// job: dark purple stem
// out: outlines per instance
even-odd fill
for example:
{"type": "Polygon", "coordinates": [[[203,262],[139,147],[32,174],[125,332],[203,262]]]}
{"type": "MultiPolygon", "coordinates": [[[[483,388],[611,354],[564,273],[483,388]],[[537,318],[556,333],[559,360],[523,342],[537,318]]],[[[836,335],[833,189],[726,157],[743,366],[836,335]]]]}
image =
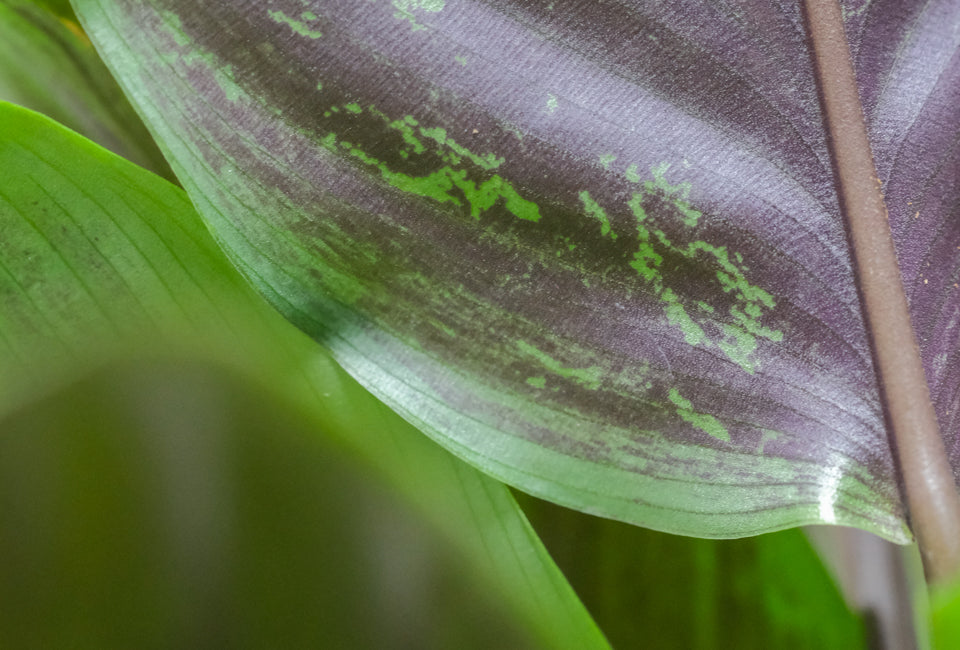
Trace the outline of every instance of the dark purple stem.
{"type": "Polygon", "coordinates": [[[929,392],[904,293],[881,186],[875,170],[838,0],[806,0],[806,11],[845,218],[847,222],[865,314],[873,345],[879,380],[902,477],[911,525],[920,549],[929,582],[940,582],[956,575],[960,566],[960,498],[947,458],[929,392]]]}

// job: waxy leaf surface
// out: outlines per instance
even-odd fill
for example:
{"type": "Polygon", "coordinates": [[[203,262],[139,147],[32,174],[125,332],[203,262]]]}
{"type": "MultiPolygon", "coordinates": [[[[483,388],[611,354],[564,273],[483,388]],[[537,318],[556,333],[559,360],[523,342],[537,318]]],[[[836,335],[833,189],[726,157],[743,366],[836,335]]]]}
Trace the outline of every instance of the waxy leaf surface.
{"type": "MultiPolygon", "coordinates": [[[[75,8],[90,36],[150,126],[186,189],[235,263],[288,318],[330,348],[339,362],[373,392],[455,453],[505,481],[557,502],[661,530],[706,536],[742,536],[815,521],[861,526],[900,543],[909,539],[843,226],[801,9],[795,1],[563,2],[504,0],[353,0],[195,3],[182,0],[76,0],[75,8]]],[[[947,0],[920,2],[877,1],[844,5],[871,134],[939,416],[956,462],[957,344],[957,172],[960,6],[947,0]]]]}

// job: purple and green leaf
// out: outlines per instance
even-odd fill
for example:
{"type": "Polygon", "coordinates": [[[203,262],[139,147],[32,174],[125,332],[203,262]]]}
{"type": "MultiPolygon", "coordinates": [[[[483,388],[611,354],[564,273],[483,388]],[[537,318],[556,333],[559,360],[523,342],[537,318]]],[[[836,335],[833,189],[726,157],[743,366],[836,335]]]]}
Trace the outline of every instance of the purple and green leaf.
{"type": "MultiPolygon", "coordinates": [[[[75,8],[89,34],[152,129],[196,206],[240,270],[293,322],[330,348],[340,363],[378,396],[454,452],[498,478],[559,503],[656,529],[712,537],[742,536],[816,521],[859,526],[903,543],[909,536],[843,225],[803,17],[794,2],[557,3],[496,0],[280,1],[263,4],[76,0],[75,8]]],[[[956,3],[877,2],[845,2],[848,33],[933,398],[954,466],[960,464],[956,433],[960,226],[956,221],[959,64],[956,3]]]]}

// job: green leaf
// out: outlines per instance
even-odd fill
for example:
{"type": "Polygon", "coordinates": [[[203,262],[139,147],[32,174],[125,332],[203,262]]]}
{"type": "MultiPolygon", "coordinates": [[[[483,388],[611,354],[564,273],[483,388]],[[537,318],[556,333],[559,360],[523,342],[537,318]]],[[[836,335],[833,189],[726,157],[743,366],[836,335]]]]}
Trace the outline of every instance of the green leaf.
{"type": "Polygon", "coordinates": [[[946,650],[960,646],[960,581],[955,581],[951,584],[942,585],[931,591],[929,599],[929,607],[931,623],[930,628],[933,648],[937,650],[946,650]]]}
{"type": "Polygon", "coordinates": [[[43,113],[136,163],[173,180],[172,172],[150,135],[74,18],[67,2],[33,2],[26,0],[0,0],[0,99],[25,106],[43,113]]]}
{"type": "MultiPolygon", "coordinates": [[[[547,647],[606,647],[602,637],[545,551],[505,487],[479,474],[425,439],[346,376],[319,347],[289,325],[252,292],[219,251],[181,190],[30,111],[0,102],[0,231],[0,304],[0,414],[22,413],[42,395],[115,359],[141,359],[153,349],[158,355],[171,348],[221,365],[257,387],[265,404],[279,399],[290,416],[329,445],[341,447],[366,470],[374,484],[385,484],[440,536],[487,589],[494,591],[525,629],[547,647]]],[[[106,390],[96,382],[91,392],[106,390]]]]}

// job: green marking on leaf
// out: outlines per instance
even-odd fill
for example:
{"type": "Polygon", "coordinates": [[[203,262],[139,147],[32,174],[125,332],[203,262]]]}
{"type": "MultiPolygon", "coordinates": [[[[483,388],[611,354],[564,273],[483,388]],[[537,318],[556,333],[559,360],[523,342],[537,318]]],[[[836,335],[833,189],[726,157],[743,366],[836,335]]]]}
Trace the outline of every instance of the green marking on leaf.
{"type": "Polygon", "coordinates": [[[517,342],[517,347],[524,353],[532,357],[543,365],[547,370],[560,377],[571,380],[580,385],[590,390],[595,390],[600,387],[603,370],[600,366],[592,366],[584,368],[567,368],[554,358],[530,344],[522,340],[517,342]]]}
{"type": "MultiPolygon", "coordinates": [[[[683,245],[672,242],[662,230],[651,230],[648,226],[649,218],[643,203],[651,199],[674,209],[680,223],[688,229],[696,228],[702,213],[692,208],[688,202],[691,186],[685,182],[673,184],[667,181],[666,174],[671,167],[668,162],[651,167],[651,179],[643,180],[634,164],[626,168],[624,175],[630,182],[642,185],[643,191],[633,193],[627,204],[636,221],[638,245],[629,264],[646,283],[661,302],[668,321],[683,332],[685,342],[691,345],[713,345],[748,373],[754,373],[757,367],[756,362],[750,358],[758,346],[758,336],[777,343],[783,339],[783,332],[766,327],[761,322],[762,317],[776,305],[773,295],[747,280],[742,254],[734,253],[733,260],[725,247],[697,239],[683,245]],[[708,336],[704,326],[708,320],[713,323],[717,309],[701,300],[695,303],[698,314],[691,314],[675,291],[667,286],[669,278],[661,267],[667,254],[716,266],[715,276],[722,292],[734,299],[727,312],[734,322],[719,325],[719,337],[715,340],[708,336]]],[[[596,218],[602,209],[583,192],[580,196],[587,214],[596,218]]]]}
{"type": "Polygon", "coordinates": [[[669,163],[663,162],[650,169],[654,179],[643,182],[646,193],[660,192],[680,211],[684,224],[691,227],[696,226],[702,213],[691,208],[688,199],[691,186],[687,181],[674,185],[669,184],[664,177],[671,166],[669,163]]]}
{"type": "Polygon", "coordinates": [[[467,57],[463,55],[455,55],[454,60],[461,65],[465,67],[467,65],[468,61],[467,62],[467,57]]]}
{"type": "Polygon", "coordinates": [[[617,156],[611,153],[610,153],[599,156],[599,162],[604,168],[609,170],[610,166],[617,158],[617,156]]]}
{"type": "Polygon", "coordinates": [[[487,183],[495,182],[499,186],[499,194],[505,199],[505,203],[507,210],[519,218],[525,220],[536,222],[541,218],[538,206],[534,203],[525,199],[519,195],[513,186],[505,181],[499,175],[494,175],[487,183]]]}
{"type": "Polygon", "coordinates": [[[668,288],[662,291],[660,298],[664,301],[665,305],[664,309],[668,320],[672,324],[678,326],[684,334],[685,342],[693,347],[704,342],[707,338],[703,329],[691,318],[674,292],[668,288]]]}
{"type": "Polygon", "coordinates": [[[534,203],[523,199],[509,183],[496,174],[478,186],[473,181],[466,179],[466,170],[461,170],[453,178],[456,185],[462,192],[471,206],[471,215],[478,219],[481,212],[488,210],[502,197],[505,201],[505,206],[508,211],[521,219],[537,222],[541,217],[538,206],[534,203]]]}
{"type": "Polygon", "coordinates": [[[649,232],[640,223],[646,220],[647,216],[642,204],[643,194],[641,193],[634,193],[627,204],[636,219],[637,223],[638,235],[643,239],[647,239],[649,236],[649,232]]]}
{"type": "Polygon", "coordinates": [[[392,4],[397,10],[394,14],[395,17],[402,20],[406,20],[411,24],[413,31],[426,29],[424,26],[416,22],[414,11],[420,11],[434,13],[439,12],[445,8],[446,0],[392,0],[392,4]]]}
{"type": "Polygon", "coordinates": [[[192,39],[184,31],[182,27],[182,23],[178,14],[166,11],[161,14],[163,21],[163,28],[174,40],[179,45],[185,47],[191,45],[192,39]]]}
{"type": "Polygon", "coordinates": [[[611,225],[607,214],[599,204],[591,198],[588,191],[584,190],[579,193],[579,197],[584,206],[586,214],[600,221],[601,225],[601,235],[605,236],[609,234],[613,240],[617,240],[617,234],[611,231],[611,225]]]}
{"type": "Polygon", "coordinates": [[[556,96],[548,93],[546,106],[547,112],[551,114],[555,112],[558,107],[558,102],[556,96]]]}
{"type": "MultiPolygon", "coordinates": [[[[478,218],[502,200],[506,210],[520,219],[536,222],[541,218],[538,205],[523,198],[510,183],[496,173],[479,183],[469,178],[469,170],[460,166],[467,160],[486,172],[499,167],[504,161],[492,154],[478,155],[466,149],[447,136],[446,129],[421,127],[415,118],[409,115],[401,119],[393,119],[371,106],[366,112],[379,118],[391,129],[399,133],[408,149],[399,151],[400,158],[408,158],[410,154],[427,154],[427,147],[417,134],[436,143],[440,147],[439,157],[448,164],[426,175],[415,176],[392,169],[387,163],[347,141],[338,141],[336,134],[329,133],[321,139],[321,144],[331,151],[346,149],[352,157],[379,170],[382,178],[390,185],[407,193],[458,206],[464,205],[461,196],[469,204],[471,217],[478,218]]],[[[359,104],[351,103],[341,107],[348,113],[361,116],[365,111],[359,104]]],[[[331,107],[329,112],[340,113],[339,107],[331,107]]]]}
{"type": "Polygon", "coordinates": [[[693,406],[690,401],[682,397],[676,387],[669,390],[668,398],[677,408],[676,414],[687,422],[711,436],[719,440],[726,442],[730,442],[730,436],[728,431],[714,416],[707,414],[699,413],[693,410],[693,406]]]}
{"type": "Polygon", "coordinates": [[[452,151],[459,155],[469,159],[475,164],[485,170],[492,170],[497,168],[505,161],[502,157],[498,158],[491,153],[481,156],[474,154],[454,141],[452,138],[448,137],[445,129],[439,127],[435,128],[425,128],[421,127],[419,131],[425,137],[433,140],[443,147],[447,147],[452,151]]]}
{"type": "Polygon", "coordinates": [[[404,140],[412,149],[412,153],[421,154],[426,150],[421,140],[416,135],[415,129],[412,127],[417,123],[412,117],[407,116],[408,119],[413,120],[413,125],[407,119],[401,120],[395,120],[387,124],[390,128],[399,132],[404,140]]]}
{"type": "Polygon", "coordinates": [[[315,21],[318,17],[311,12],[305,12],[301,14],[302,21],[287,16],[283,11],[277,10],[268,10],[269,17],[275,22],[288,25],[295,33],[311,39],[316,39],[322,36],[321,32],[309,28],[304,21],[315,21]]]}
{"type": "Polygon", "coordinates": [[[752,374],[755,369],[755,364],[749,360],[749,356],[755,349],[757,345],[756,338],[748,332],[738,327],[731,325],[724,325],[722,329],[726,337],[718,343],[718,347],[733,361],[752,374]]]}
{"type": "Polygon", "coordinates": [[[526,383],[531,386],[536,388],[541,389],[545,388],[546,380],[544,376],[538,376],[534,377],[530,377],[526,379],[526,383]]]}
{"type": "Polygon", "coordinates": [[[775,442],[784,437],[783,432],[767,429],[761,429],[762,434],[759,446],[759,453],[765,453],[765,446],[771,442],[775,442]]]}
{"type": "Polygon", "coordinates": [[[662,257],[653,248],[649,243],[641,242],[639,248],[634,254],[634,260],[628,264],[636,270],[641,277],[648,281],[653,282],[658,279],[660,273],[656,269],[662,262],[662,257]]]}

